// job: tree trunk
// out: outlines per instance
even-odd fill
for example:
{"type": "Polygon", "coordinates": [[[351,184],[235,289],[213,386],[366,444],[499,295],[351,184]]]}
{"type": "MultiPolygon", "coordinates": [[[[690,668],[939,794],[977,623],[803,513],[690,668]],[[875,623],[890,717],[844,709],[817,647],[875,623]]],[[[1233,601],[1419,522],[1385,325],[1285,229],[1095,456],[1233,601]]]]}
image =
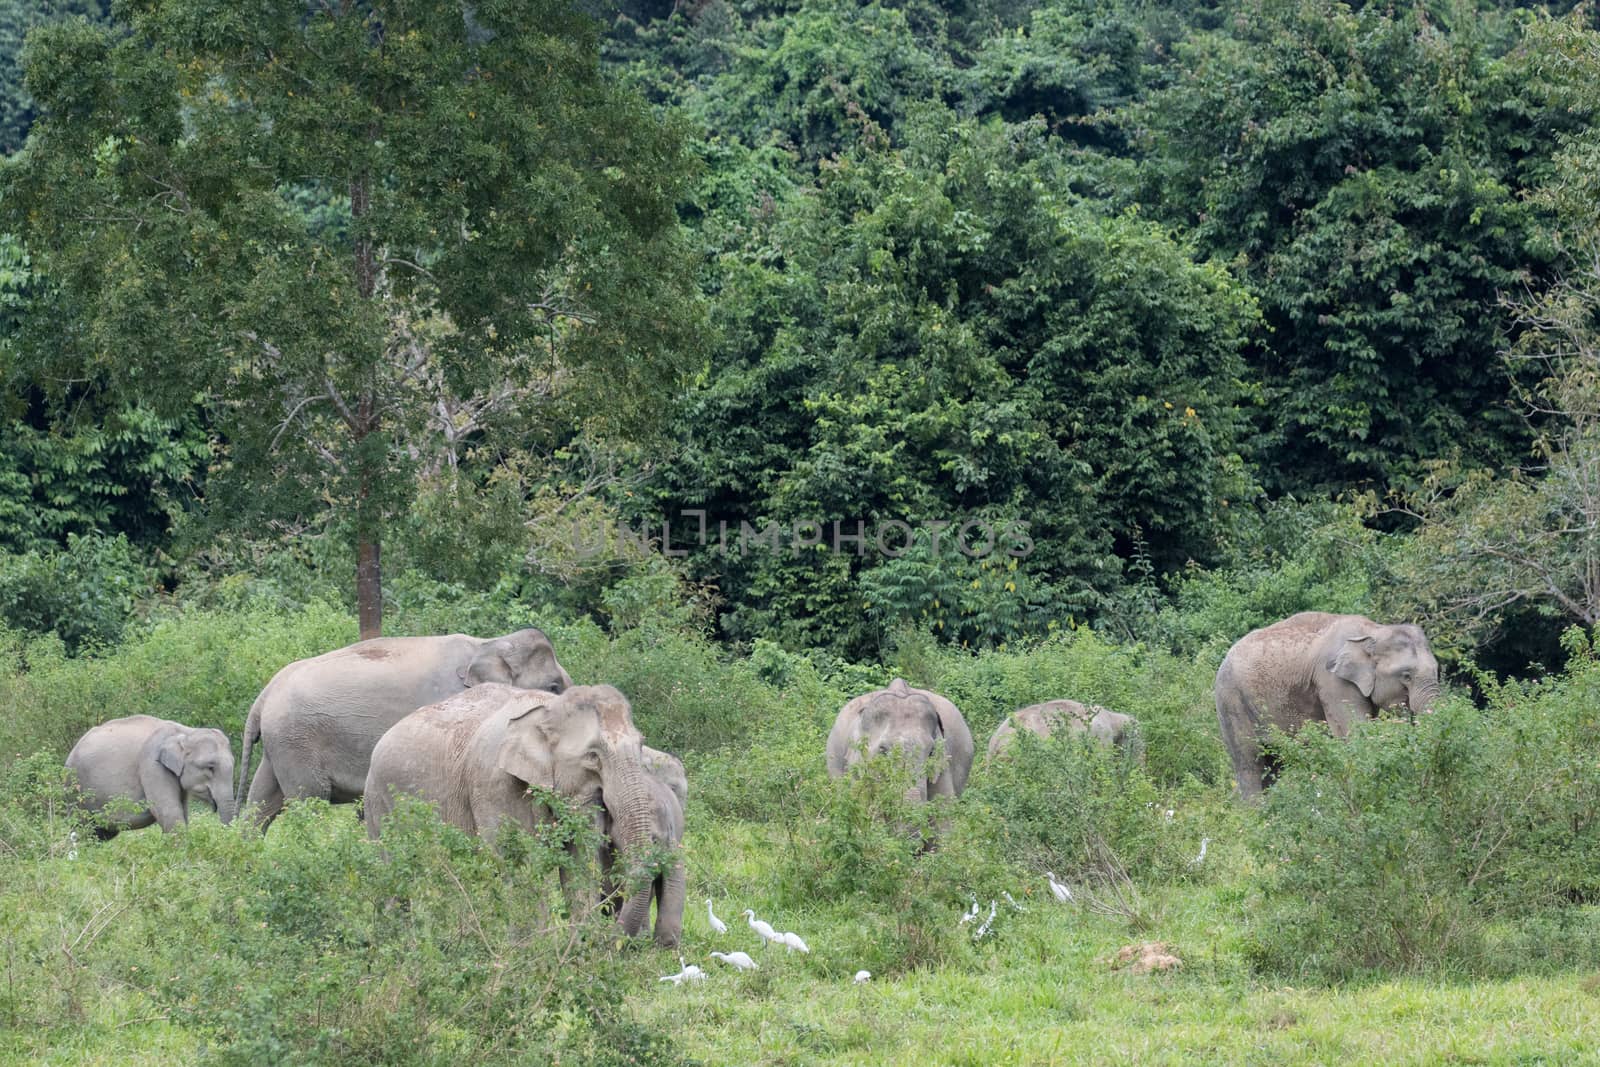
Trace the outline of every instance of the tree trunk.
{"type": "Polygon", "coordinates": [[[382,600],[380,546],[376,534],[359,538],[357,549],[357,571],[356,575],[358,615],[361,641],[382,636],[382,600]]]}
{"type": "MultiPolygon", "coordinates": [[[[372,490],[377,473],[372,468],[373,461],[369,450],[360,447],[367,437],[377,430],[378,407],[370,387],[361,398],[358,408],[357,426],[353,427],[356,436],[360,481],[357,519],[357,605],[361,641],[382,636],[382,596],[379,519],[375,512],[372,490]]],[[[354,268],[358,294],[364,300],[372,300],[376,290],[377,273],[372,238],[363,229],[361,221],[369,209],[369,185],[367,176],[363,174],[353,179],[350,186],[351,210],[355,241],[354,268]]]]}

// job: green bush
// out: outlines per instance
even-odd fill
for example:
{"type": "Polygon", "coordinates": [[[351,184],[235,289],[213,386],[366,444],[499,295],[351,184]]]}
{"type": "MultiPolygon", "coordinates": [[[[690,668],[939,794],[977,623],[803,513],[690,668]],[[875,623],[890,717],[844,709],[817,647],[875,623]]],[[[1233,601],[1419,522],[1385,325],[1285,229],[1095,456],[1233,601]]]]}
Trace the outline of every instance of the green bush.
{"type": "Polygon", "coordinates": [[[1372,613],[1373,576],[1383,572],[1379,535],[1364,526],[1354,509],[1325,502],[1303,504],[1289,498],[1254,509],[1242,509],[1234,524],[1227,565],[1210,570],[1195,568],[1176,583],[1171,600],[1151,608],[1143,631],[1152,640],[1215,668],[1234,641],[1253,630],[1306,610],[1366,614],[1372,613]]]}
{"type": "Polygon", "coordinates": [[[1181,803],[1158,789],[1140,765],[1123,753],[1105,749],[1086,734],[1059,733],[1043,740],[1029,731],[1019,731],[1003,755],[985,765],[963,797],[963,803],[985,809],[1001,853],[1014,863],[1037,872],[1052,870],[1062,879],[1101,880],[1130,873],[1146,884],[1187,875],[1202,836],[1175,814],[1181,803]]]}
{"type": "Polygon", "coordinates": [[[1040,643],[978,655],[940,649],[927,662],[925,677],[907,679],[947,695],[962,711],[981,755],[996,727],[1016,709],[1048,700],[1066,698],[1108,707],[1137,718],[1146,744],[1149,778],[1162,787],[1179,786],[1191,780],[1209,784],[1227,783],[1230,772],[1218,731],[1211,688],[1214,677],[1213,667],[1184,662],[1162,651],[1137,645],[1118,645],[1085,628],[1069,628],[1040,643]]]}
{"type": "Polygon", "coordinates": [[[1372,970],[1492,969],[1508,958],[1504,944],[1528,944],[1571,921],[1553,918],[1574,903],[1600,901],[1600,768],[1593,756],[1600,738],[1600,664],[1589,641],[1574,630],[1567,641],[1574,663],[1566,675],[1538,683],[1486,683],[1490,706],[1481,712],[1458,698],[1416,722],[1383,718],[1366,725],[1343,743],[1316,729],[1281,744],[1285,773],[1268,793],[1255,847],[1270,873],[1252,932],[1257,963],[1273,970],[1333,979],[1372,970]]]}
{"type": "MultiPolygon", "coordinates": [[[[511,861],[441,822],[427,805],[404,804],[386,827],[382,850],[367,840],[358,823],[320,803],[290,805],[266,839],[203,818],[177,834],[129,833],[107,844],[80,844],[76,855],[30,864],[8,863],[0,874],[0,908],[13,979],[0,990],[0,1018],[40,1050],[71,1040],[91,1010],[103,1017],[104,1001],[124,1000],[142,1016],[169,1019],[189,1034],[190,1047],[173,1051],[177,1061],[229,1065],[512,1062],[671,1064],[681,1062],[668,1044],[629,1021],[621,1010],[623,964],[609,920],[589,912],[571,923],[556,917],[553,868],[566,860],[561,835],[528,838],[511,861]],[[47,888],[54,907],[44,910],[29,906],[47,888]]],[[[17,796],[0,796],[0,812],[15,806],[17,796]]],[[[573,832],[582,832],[589,820],[573,815],[573,832]]]]}
{"type": "Polygon", "coordinates": [[[787,907],[800,908],[818,901],[847,904],[851,919],[844,930],[832,931],[832,951],[882,976],[947,962],[962,950],[963,934],[952,923],[959,879],[952,879],[947,834],[953,827],[957,804],[941,799],[915,805],[905,798],[914,775],[909,765],[891,758],[876,758],[860,764],[840,780],[819,776],[805,782],[797,795],[795,815],[786,827],[788,842],[779,876],[778,897],[787,907]]]}
{"type": "Polygon", "coordinates": [[[68,535],[65,549],[0,556],[0,621],[12,628],[38,634],[55,634],[72,654],[84,648],[115,645],[133,615],[136,600],[147,593],[152,583],[151,572],[141,564],[125,536],[108,537],[68,535]]]}

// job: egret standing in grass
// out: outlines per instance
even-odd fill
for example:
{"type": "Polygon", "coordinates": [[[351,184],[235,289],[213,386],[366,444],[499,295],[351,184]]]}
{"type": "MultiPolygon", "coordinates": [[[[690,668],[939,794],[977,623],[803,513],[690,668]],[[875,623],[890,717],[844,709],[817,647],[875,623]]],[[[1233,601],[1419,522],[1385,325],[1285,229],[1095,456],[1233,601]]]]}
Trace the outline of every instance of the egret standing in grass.
{"type": "Polygon", "coordinates": [[[708,913],[708,918],[709,924],[714,933],[718,935],[726,934],[728,930],[726,924],[715,915],[712,909],[712,902],[710,898],[707,898],[706,902],[708,913]]]}
{"type": "Polygon", "coordinates": [[[1190,868],[1197,868],[1202,865],[1206,857],[1209,838],[1203,836],[1198,855],[1191,860],[1189,864],[1190,868]]]}
{"type": "Polygon", "coordinates": [[[855,973],[854,982],[858,984],[864,983],[871,979],[871,972],[863,969],[855,973]]]}
{"type": "Polygon", "coordinates": [[[1057,901],[1061,903],[1070,903],[1073,899],[1072,892],[1067,885],[1057,882],[1052,872],[1046,871],[1051,891],[1057,901]]]}
{"type": "Polygon", "coordinates": [[[959,920],[958,925],[965,925],[975,920],[979,912],[979,905],[976,896],[971,896],[972,906],[959,920]]]}
{"type": "Polygon", "coordinates": [[[758,969],[756,962],[746,953],[739,951],[725,953],[717,951],[711,951],[710,956],[718,959],[742,971],[748,971],[758,969]]]}
{"type": "Polygon", "coordinates": [[[789,952],[798,951],[805,954],[809,954],[809,948],[804,940],[797,934],[793,932],[786,932],[781,935],[781,940],[785,945],[789,952]]]}
{"type": "Polygon", "coordinates": [[[753,909],[746,909],[744,913],[747,917],[749,926],[762,938],[764,944],[768,942],[781,942],[782,938],[769,923],[756,918],[753,909]]]}

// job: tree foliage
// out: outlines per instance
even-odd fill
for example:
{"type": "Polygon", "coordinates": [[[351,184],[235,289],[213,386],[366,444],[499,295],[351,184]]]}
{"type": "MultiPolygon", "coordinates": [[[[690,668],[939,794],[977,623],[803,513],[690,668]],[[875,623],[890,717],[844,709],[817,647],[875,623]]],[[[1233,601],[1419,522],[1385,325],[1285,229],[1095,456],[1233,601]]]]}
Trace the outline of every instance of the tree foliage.
{"type": "Polygon", "coordinates": [[[362,548],[359,588],[366,628],[376,628],[377,556],[382,526],[403,504],[409,488],[403,430],[417,421],[416,390],[471,398],[507,386],[558,391],[619,427],[638,426],[692,347],[695,316],[672,209],[682,170],[678,134],[601,74],[592,24],[567,5],[476,4],[466,18],[459,5],[374,3],[312,9],[293,2],[248,9],[202,0],[148,0],[123,9],[129,24],[117,34],[79,22],[44,27],[29,40],[28,85],[44,113],[25,150],[6,169],[5,213],[54,287],[45,310],[24,320],[21,345],[42,377],[88,378],[113,396],[136,395],[171,411],[199,395],[226,440],[225,469],[239,474],[229,505],[274,500],[304,512],[328,504],[362,548]]]}
{"type": "Polygon", "coordinates": [[[1182,46],[1175,82],[1130,112],[1150,133],[1156,164],[1147,173],[1150,203],[1188,230],[1202,251],[1230,259],[1260,298],[1267,330],[1258,359],[1267,393],[1265,429],[1274,452],[1268,485],[1288,489],[1417,484],[1421,461],[1459,452],[1479,462],[1500,463],[1516,455],[1527,439],[1510,406],[1497,355],[1508,325],[1494,310],[1498,291],[1539,279],[1550,261],[1536,211],[1518,194],[1539,176],[1555,132],[1578,120],[1545,103],[1514,60],[1498,58],[1474,11],[1459,8],[1433,14],[1426,6],[1348,8],[1315,0],[1257,0],[1220,29],[1182,46]]]}

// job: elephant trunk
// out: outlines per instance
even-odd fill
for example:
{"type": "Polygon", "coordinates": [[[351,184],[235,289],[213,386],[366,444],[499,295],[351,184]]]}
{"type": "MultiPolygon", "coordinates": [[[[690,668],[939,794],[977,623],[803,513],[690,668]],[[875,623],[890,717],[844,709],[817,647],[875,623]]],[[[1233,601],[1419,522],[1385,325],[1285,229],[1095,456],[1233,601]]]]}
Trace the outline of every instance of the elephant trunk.
{"type": "Polygon", "coordinates": [[[1440,693],[1440,687],[1436,676],[1422,681],[1412,687],[1408,697],[1408,709],[1413,717],[1429,712],[1440,693]]]}
{"type": "Polygon", "coordinates": [[[638,886],[635,877],[640,860],[651,844],[653,835],[653,801],[639,754],[636,749],[614,750],[602,769],[603,799],[611,820],[611,838],[623,860],[625,901],[618,921],[627,936],[636,936],[647,924],[652,895],[647,886],[638,886]]]}
{"type": "Polygon", "coordinates": [[[237,797],[229,792],[219,796],[214,792],[212,796],[213,805],[222,824],[226,825],[232,822],[237,812],[237,797]]]}
{"type": "Polygon", "coordinates": [[[920,805],[927,802],[929,789],[929,780],[925,777],[919,777],[907,790],[904,795],[906,802],[912,805],[920,805]]]}

